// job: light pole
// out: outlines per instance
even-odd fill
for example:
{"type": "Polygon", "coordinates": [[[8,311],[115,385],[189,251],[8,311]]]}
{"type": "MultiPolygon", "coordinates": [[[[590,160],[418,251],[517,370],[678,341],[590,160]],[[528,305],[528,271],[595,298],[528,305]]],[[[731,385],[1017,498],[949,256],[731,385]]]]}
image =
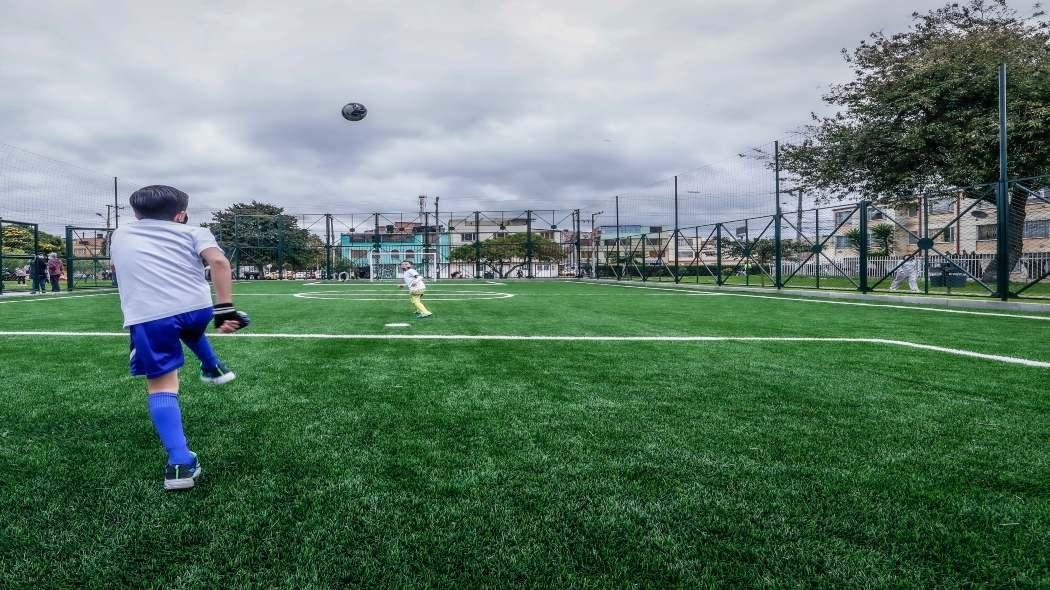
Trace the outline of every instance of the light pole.
{"type": "Polygon", "coordinates": [[[598,233],[595,220],[598,215],[604,214],[604,210],[591,214],[591,229],[592,251],[592,259],[591,263],[592,269],[592,278],[597,280],[598,276],[597,272],[598,254],[598,233]]]}

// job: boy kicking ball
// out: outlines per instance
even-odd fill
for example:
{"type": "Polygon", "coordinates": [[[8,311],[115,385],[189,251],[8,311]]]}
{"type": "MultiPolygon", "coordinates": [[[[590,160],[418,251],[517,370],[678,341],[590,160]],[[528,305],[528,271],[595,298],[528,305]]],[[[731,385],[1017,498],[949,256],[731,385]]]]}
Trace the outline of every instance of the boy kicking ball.
{"type": "Polygon", "coordinates": [[[249,325],[248,315],[236,311],[232,301],[232,280],[230,264],[209,229],[187,226],[188,195],[170,186],[153,185],[142,188],[131,194],[130,203],[138,222],[115,229],[111,241],[111,260],[115,270],[125,327],[130,333],[130,367],[132,375],[147,377],[149,415],[168,456],[164,479],[165,490],[190,489],[202,472],[196,453],[190,451],[183,428],[179,399],[179,368],[184,364],[183,343],[192,350],[201,363],[201,381],[211,384],[224,384],[236,377],[217,356],[204,333],[212,320],[220,333],[231,333],[249,325]],[[211,268],[216,295],[214,306],[201,259],[211,268]]]}
{"type": "Polygon", "coordinates": [[[410,301],[417,311],[415,318],[423,319],[434,315],[425,306],[422,301],[422,298],[425,293],[426,287],[422,277],[413,267],[413,263],[406,260],[400,263],[400,267],[404,273],[403,277],[404,281],[403,287],[409,290],[410,297],[410,301]]]}

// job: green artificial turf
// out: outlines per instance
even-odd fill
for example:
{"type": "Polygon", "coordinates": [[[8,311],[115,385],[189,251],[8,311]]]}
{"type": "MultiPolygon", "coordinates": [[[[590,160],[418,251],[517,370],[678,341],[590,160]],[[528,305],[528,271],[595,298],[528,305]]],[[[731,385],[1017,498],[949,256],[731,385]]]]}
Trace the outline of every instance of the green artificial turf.
{"type": "MultiPolygon", "coordinates": [[[[203,386],[189,366],[183,373],[182,403],[187,433],[205,468],[200,485],[187,493],[162,492],[163,454],[147,416],[143,383],[127,375],[127,341],[121,336],[0,336],[0,516],[0,587],[544,587],[1038,587],[1050,585],[1050,396],[1050,370],[871,343],[479,340],[341,340],[217,337],[214,346],[240,377],[224,387],[203,386]]],[[[403,292],[388,284],[310,285],[290,282],[238,282],[235,301],[255,319],[249,333],[571,336],[790,336],[886,338],[1050,362],[1050,321],[865,306],[575,283],[535,282],[439,282],[427,292],[434,318],[416,322],[403,292]],[[447,301],[478,291],[512,294],[510,299],[447,301]]],[[[103,291],[80,291],[48,299],[0,300],[0,331],[121,332],[117,296],[103,291]]]]}

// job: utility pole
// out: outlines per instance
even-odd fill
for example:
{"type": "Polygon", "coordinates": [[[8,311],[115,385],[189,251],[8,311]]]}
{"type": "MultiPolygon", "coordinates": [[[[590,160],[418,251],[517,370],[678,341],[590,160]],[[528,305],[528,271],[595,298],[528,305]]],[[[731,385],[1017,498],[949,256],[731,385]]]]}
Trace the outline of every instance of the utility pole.
{"type": "Polygon", "coordinates": [[[598,245],[599,233],[596,224],[596,216],[604,214],[604,210],[599,212],[591,214],[591,226],[592,254],[592,259],[591,263],[592,269],[592,278],[596,279],[599,278],[597,273],[598,257],[598,245]]]}

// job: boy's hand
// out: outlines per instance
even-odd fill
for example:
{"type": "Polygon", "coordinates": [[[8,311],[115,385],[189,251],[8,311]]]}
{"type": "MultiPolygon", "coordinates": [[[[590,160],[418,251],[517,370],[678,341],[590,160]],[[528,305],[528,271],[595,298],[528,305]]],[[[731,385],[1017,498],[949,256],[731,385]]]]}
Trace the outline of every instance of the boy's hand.
{"type": "Polygon", "coordinates": [[[238,311],[232,303],[222,303],[213,305],[213,316],[214,324],[217,330],[222,333],[232,333],[244,328],[250,324],[250,318],[246,313],[238,311]]]}

